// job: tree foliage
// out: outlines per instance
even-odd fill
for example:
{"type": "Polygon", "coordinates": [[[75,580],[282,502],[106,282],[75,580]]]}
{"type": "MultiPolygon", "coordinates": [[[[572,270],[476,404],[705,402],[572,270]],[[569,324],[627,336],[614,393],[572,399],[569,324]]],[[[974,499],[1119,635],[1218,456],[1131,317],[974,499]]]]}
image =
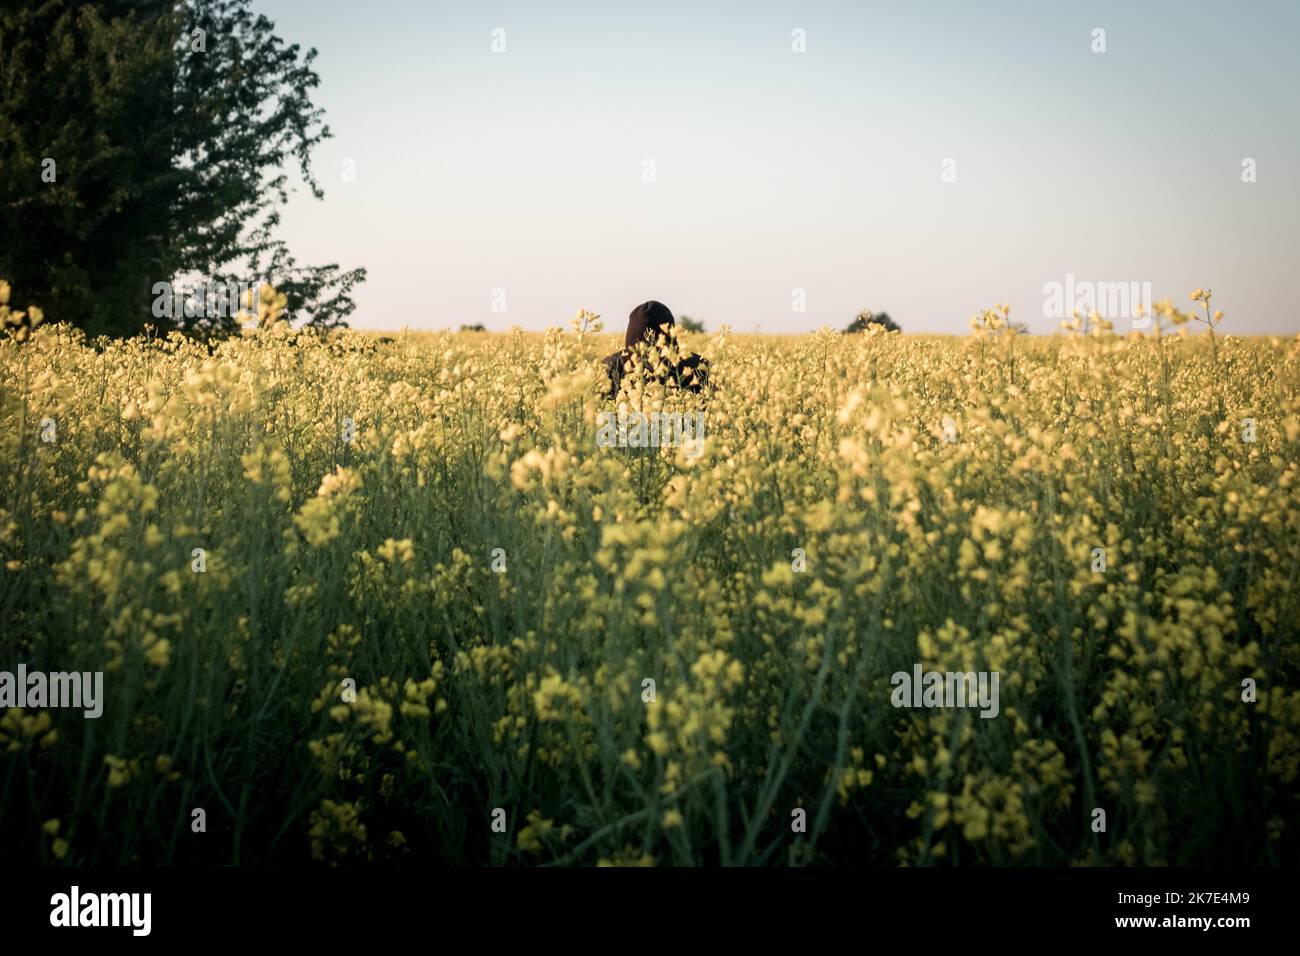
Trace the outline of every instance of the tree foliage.
{"type": "Polygon", "coordinates": [[[882,326],[886,332],[901,331],[901,327],[891,319],[888,313],[875,314],[868,310],[862,310],[845,329],[845,333],[855,333],[864,332],[871,325],[877,325],[882,326]]]}
{"type": "MultiPolygon", "coordinates": [[[[249,10],[249,0],[97,0],[48,0],[0,9],[0,269],[23,296],[43,302],[51,319],[71,321],[91,333],[130,334],[157,320],[152,311],[155,283],[273,282],[288,297],[287,317],[325,326],[341,323],[354,308],[349,292],[365,277],[364,269],[300,265],[275,233],[296,178],[318,199],[323,194],[311,168],[311,151],[331,133],[310,97],[320,81],[312,66],[316,53],[279,39],[270,20],[249,10]]],[[[177,323],[194,331],[221,332],[235,327],[231,315],[179,317],[177,323]]]]}

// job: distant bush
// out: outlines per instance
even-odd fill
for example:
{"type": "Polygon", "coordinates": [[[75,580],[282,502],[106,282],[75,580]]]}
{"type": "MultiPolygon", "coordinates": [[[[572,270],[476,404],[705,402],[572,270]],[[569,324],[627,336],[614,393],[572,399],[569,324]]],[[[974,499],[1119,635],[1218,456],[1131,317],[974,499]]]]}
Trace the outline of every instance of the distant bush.
{"type": "Polygon", "coordinates": [[[868,310],[862,310],[845,329],[845,333],[857,333],[866,331],[869,325],[877,325],[882,326],[886,332],[901,331],[901,327],[890,318],[887,313],[874,314],[868,310]]]}

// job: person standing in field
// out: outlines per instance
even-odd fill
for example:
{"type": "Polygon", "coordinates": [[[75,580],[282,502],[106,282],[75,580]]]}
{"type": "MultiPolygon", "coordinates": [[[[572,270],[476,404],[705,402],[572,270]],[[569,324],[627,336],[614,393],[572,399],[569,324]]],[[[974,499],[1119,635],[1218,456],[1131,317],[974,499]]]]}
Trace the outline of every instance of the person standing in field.
{"type": "Polygon", "coordinates": [[[668,330],[675,327],[675,319],[670,310],[658,301],[650,300],[634,308],[629,316],[624,348],[603,359],[610,385],[606,395],[611,399],[616,398],[623,379],[633,367],[634,357],[639,359],[641,367],[648,369],[654,361],[653,351],[657,351],[666,362],[657,377],[664,384],[671,383],[693,393],[700,393],[707,384],[709,365],[706,359],[695,353],[679,358],[669,347],[673,341],[668,330]]]}

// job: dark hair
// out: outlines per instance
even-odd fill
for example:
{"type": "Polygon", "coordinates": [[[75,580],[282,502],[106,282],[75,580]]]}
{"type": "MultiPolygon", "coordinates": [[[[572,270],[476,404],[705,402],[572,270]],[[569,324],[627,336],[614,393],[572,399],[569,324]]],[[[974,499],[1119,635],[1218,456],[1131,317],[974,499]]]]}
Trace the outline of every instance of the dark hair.
{"type": "Polygon", "coordinates": [[[664,328],[676,326],[672,312],[659,301],[650,300],[634,308],[630,314],[624,345],[629,348],[637,344],[645,342],[648,338],[659,338],[664,328]]]}

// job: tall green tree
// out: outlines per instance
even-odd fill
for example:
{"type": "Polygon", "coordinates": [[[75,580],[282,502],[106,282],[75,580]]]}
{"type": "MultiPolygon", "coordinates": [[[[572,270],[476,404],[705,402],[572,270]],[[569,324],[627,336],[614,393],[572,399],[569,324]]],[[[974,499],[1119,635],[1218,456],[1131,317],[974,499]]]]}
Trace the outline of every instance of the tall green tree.
{"type": "MultiPolygon", "coordinates": [[[[271,21],[250,11],[248,0],[29,0],[0,7],[0,273],[23,299],[43,304],[50,319],[71,321],[91,333],[132,334],[148,323],[166,324],[153,314],[156,283],[272,281],[288,298],[288,317],[326,326],[342,323],[354,307],[349,292],[365,277],[364,269],[300,265],[276,233],[295,178],[317,198],[323,194],[311,168],[311,151],[331,133],[310,98],[320,79],[312,66],[316,54],[276,37],[271,21]]],[[[234,327],[230,316],[207,317],[175,315],[176,324],[196,331],[219,332],[234,327]]]]}

